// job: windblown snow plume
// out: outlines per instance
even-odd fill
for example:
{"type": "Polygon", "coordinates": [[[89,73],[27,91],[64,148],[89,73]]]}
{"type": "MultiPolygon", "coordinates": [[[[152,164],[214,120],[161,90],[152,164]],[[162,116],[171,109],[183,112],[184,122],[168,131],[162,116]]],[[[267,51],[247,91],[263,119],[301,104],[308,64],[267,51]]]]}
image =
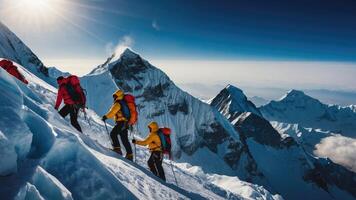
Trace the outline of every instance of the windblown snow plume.
{"type": "Polygon", "coordinates": [[[121,54],[128,48],[130,48],[134,45],[135,41],[134,40],[131,36],[127,35],[126,35],[122,37],[116,45],[112,43],[110,43],[106,45],[106,50],[109,55],[112,54],[113,51],[115,56],[114,60],[118,59],[121,54]]]}

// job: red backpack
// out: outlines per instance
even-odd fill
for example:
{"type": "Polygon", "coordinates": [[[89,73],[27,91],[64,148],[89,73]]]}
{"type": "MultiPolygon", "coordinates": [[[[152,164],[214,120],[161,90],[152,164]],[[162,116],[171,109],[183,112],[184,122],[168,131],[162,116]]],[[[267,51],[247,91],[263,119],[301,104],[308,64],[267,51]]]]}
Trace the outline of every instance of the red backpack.
{"type": "Polygon", "coordinates": [[[158,134],[161,141],[161,147],[162,151],[164,154],[168,154],[171,159],[171,149],[172,145],[170,136],[171,134],[171,130],[172,129],[164,127],[166,128],[161,128],[158,130],[158,134]]]}
{"type": "Polygon", "coordinates": [[[66,82],[65,87],[69,95],[74,102],[82,108],[85,108],[86,102],[86,94],[85,90],[81,87],[79,78],[77,76],[73,75],[66,77],[66,82]]]}

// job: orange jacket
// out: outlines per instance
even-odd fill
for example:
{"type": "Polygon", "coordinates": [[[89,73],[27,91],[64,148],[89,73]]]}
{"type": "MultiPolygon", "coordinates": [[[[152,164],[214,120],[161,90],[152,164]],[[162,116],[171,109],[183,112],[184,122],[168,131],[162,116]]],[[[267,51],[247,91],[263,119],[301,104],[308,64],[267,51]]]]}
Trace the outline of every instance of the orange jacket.
{"type": "Polygon", "coordinates": [[[112,118],[117,122],[123,121],[127,121],[127,120],[123,115],[121,110],[121,106],[119,102],[119,100],[122,100],[124,96],[124,92],[120,90],[118,90],[113,94],[114,98],[114,103],[111,107],[108,113],[104,115],[109,119],[112,118]]]}
{"type": "Polygon", "coordinates": [[[142,146],[146,146],[148,145],[149,150],[152,151],[162,151],[161,148],[161,141],[159,137],[157,131],[158,133],[159,128],[158,124],[155,122],[151,122],[148,126],[150,130],[150,132],[146,139],[142,141],[137,141],[134,143],[142,146]]]}

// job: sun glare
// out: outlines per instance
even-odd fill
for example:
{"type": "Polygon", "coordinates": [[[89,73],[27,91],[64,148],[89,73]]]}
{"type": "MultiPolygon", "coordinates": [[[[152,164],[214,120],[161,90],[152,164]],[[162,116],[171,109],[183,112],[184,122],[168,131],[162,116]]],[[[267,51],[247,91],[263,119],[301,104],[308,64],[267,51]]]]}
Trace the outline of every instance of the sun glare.
{"type": "Polygon", "coordinates": [[[34,26],[38,28],[50,28],[48,27],[57,23],[59,14],[62,14],[65,9],[64,4],[65,0],[3,0],[0,9],[1,15],[22,26],[27,26],[29,27],[34,26]]]}

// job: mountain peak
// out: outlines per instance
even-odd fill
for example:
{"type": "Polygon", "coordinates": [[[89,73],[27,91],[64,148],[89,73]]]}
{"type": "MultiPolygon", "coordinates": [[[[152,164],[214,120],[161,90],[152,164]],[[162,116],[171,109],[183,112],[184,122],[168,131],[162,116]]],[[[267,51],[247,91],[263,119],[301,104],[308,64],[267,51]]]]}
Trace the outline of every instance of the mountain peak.
{"type": "Polygon", "coordinates": [[[285,99],[289,100],[294,99],[311,99],[313,98],[309,96],[304,93],[303,91],[293,89],[289,91],[288,90],[287,94],[282,97],[281,100],[285,99]]]}
{"type": "Polygon", "coordinates": [[[250,112],[255,113],[255,114],[260,116],[261,114],[254,104],[248,100],[242,90],[234,86],[229,84],[213,99],[211,100],[210,105],[218,109],[223,115],[227,116],[233,114],[245,112],[250,112]]]}
{"type": "Polygon", "coordinates": [[[238,94],[236,93],[240,93],[242,96],[246,96],[244,95],[242,90],[232,85],[228,84],[225,88],[226,89],[231,93],[238,94]]]}
{"type": "Polygon", "coordinates": [[[120,56],[120,59],[134,59],[138,57],[139,57],[139,55],[131,50],[130,48],[126,48],[120,56]]]}

